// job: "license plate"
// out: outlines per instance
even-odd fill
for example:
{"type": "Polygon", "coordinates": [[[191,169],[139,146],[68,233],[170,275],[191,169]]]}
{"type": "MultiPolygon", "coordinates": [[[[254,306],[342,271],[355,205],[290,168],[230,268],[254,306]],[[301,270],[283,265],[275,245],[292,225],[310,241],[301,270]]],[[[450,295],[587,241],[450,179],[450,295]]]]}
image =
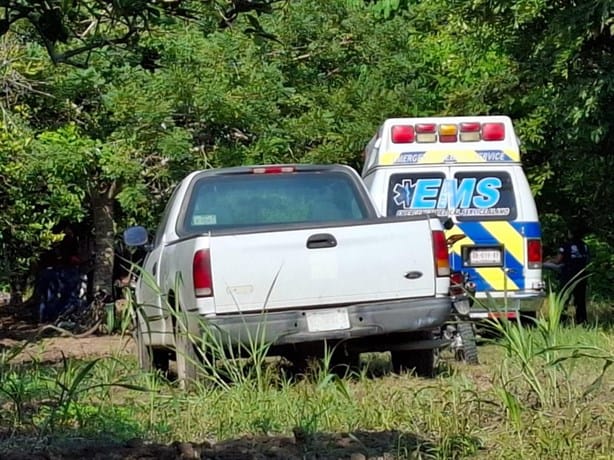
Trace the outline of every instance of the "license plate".
{"type": "Polygon", "coordinates": [[[306,313],[307,324],[309,332],[317,332],[348,329],[350,328],[349,316],[346,309],[328,309],[330,310],[315,311],[306,313]]]}
{"type": "Polygon", "coordinates": [[[469,252],[469,264],[472,266],[488,265],[489,266],[498,266],[502,265],[502,252],[498,249],[474,249],[469,252]]]}

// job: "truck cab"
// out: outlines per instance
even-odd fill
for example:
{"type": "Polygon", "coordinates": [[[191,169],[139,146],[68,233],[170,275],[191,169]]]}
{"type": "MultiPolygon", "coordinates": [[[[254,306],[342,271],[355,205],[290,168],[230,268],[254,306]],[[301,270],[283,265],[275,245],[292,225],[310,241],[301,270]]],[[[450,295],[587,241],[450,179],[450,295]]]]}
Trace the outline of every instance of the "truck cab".
{"type": "Polygon", "coordinates": [[[521,163],[520,144],[511,120],[506,116],[475,116],[463,117],[393,118],[385,121],[366,147],[362,176],[379,211],[386,216],[436,215],[441,218],[451,218],[455,224],[445,236],[460,235],[449,251],[451,270],[465,272],[476,287],[476,301],[470,317],[476,319],[499,317],[515,318],[519,314],[533,316],[541,303],[543,295],[541,233],[536,205],[521,163]]]}

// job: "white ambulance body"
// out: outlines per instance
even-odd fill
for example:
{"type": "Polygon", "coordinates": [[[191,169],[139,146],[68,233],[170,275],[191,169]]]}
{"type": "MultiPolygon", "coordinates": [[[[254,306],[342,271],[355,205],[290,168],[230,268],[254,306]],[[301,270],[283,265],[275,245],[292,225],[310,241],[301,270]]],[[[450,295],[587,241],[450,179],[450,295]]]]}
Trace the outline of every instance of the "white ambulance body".
{"type": "Polygon", "coordinates": [[[362,175],[380,212],[386,216],[398,216],[432,214],[452,218],[455,224],[447,235],[464,234],[450,249],[451,269],[466,272],[476,285],[478,301],[471,314],[475,319],[497,316],[515,317],[519,311],[531,315],[539,307],[543,295],[541,233],[535,202],[521,164],[519,142],[509,116],[476,116],[469,117],[394,118],[386,120],[366,148],[362,175]]]}

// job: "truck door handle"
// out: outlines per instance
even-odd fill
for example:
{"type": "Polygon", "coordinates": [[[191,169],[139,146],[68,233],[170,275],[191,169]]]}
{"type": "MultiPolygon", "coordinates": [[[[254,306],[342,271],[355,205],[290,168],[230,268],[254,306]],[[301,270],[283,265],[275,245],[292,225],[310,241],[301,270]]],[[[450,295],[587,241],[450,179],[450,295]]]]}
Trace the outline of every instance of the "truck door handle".
{"type": "Polygon", "coordinates": [[[337,242],[334,236],[326,233],[316,234],[310,236],[307,241],[306,245],[308,249],[328,248],[337,246],[337,242]]]}

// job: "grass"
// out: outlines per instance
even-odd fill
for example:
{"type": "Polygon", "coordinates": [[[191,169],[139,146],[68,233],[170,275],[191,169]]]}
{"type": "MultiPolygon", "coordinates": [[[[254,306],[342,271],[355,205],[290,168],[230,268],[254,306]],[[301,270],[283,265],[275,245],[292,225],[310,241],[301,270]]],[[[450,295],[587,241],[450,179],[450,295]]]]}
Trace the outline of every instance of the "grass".
{"type": "MultiPolygon", "coordinates": [[[[356,451],[369,457],[416,458],[523,458],[558,459],[611,458],[614,451],[614,379],[611,365],[614,359],[614,332],[609,326],[576,327],[562,324],[552,315],[539,319],[533,328],[522,328],[512,322],[495,323],[500,338],[479,348],[481,366],[463,366],[446,355],[438,377],[433,380],[385,373],[376,378],[363,373],[344,378],[331,374],[324,366],[314,369],[306,379],[290,380],[268,361],[257,371],[234,373],[235,379],[218,384],[213,381],[185,391],[158,375],[140,372],[132,355],[81,362],[64,361],[57,366],[13,365],[11,351],[4,351],[0,360],[0,426],[6,427],[4,446],[23,435],[41,439],[51,436],[96,436],[101,432],[114,439],[124,440],[136,437],[164,443],[239,440],[248,435],[250,446],[267,444],[262,438],[283,440],[290,437],[306,459],[318,451],[320,458],[347,458],[356,451]],[[343,442],[351,446],[341,450],[343,442]]],[[[548,300],[549,312],[556,312],[561,300],[553,295],[548,300]]],[[[609,306],[603,305],[599,311],[605,313],[609,306]]],[[[373,359],[385,361],[385,357],[377,356],[373,359]]]]}

